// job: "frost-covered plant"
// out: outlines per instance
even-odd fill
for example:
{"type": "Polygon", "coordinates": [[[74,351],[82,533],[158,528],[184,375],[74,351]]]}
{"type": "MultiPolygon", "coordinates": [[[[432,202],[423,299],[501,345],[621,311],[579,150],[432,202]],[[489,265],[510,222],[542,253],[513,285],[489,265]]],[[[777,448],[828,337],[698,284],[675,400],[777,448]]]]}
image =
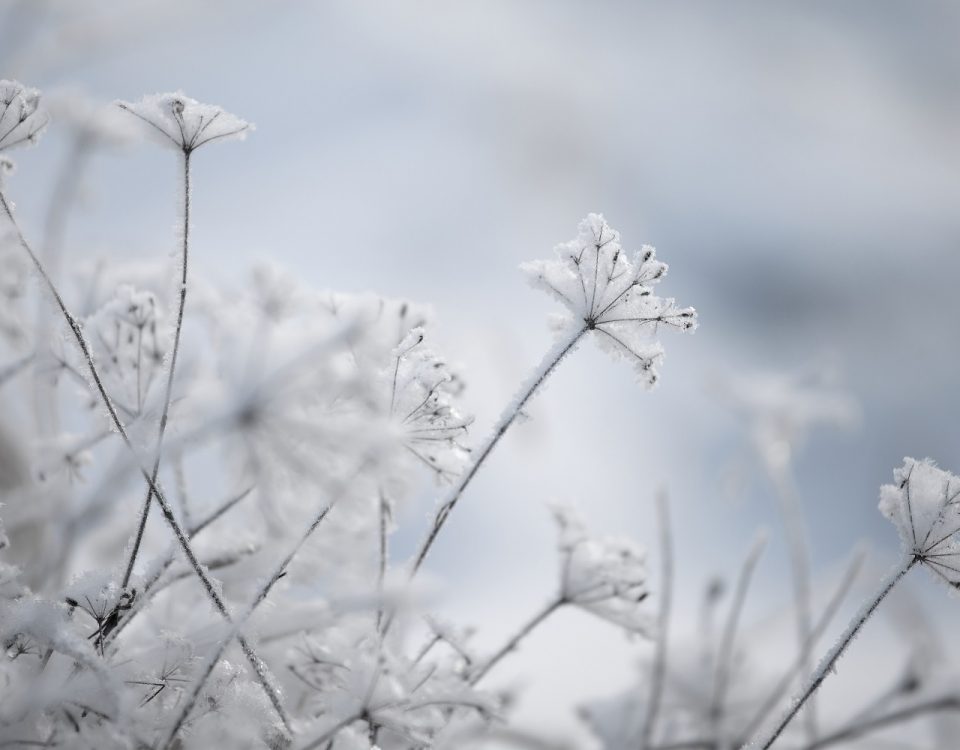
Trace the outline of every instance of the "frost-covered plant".
{"type": "MultiPolygon", "coordinates": [[[[176,93],[116,106],[180,154],[179,268],[174,289],[160,265],[115,264],[95,275],[58,263],[73,183],[57,187],[40,252],[27,240],[3,188],[0,197],[6,227],[3,260],[11,259],[8,344],[20,357],[0,371],[4,387],[32,368],[36,374],[34,423],[19,423],[30,457],[0,441],[5,458],[29,468],[4,475],[6,534],[2,544],[24,568],[0,562],[0,636],[4,642],[0,742],[57,747],[201,747],[396,748],[454,747],[489,731],[509,707],[477,689],[477,681],[520,640],[488,659],[477,657],[458,626],[423,617],[415,594],[387,586],[396,505],[413,493],[423,473],[447,488],[426,541],[407,568],[416,574],[448,514],[499,439],[566,353],[593,330],[629,342],[634,358],[645,359],[648,386],[661,353],[654,336],[659,323],[691,330],[695,313],[653,296],[652,285],[666,271],[647,250],[633,262],[622,256],[616,233],[594,214],[582,225],[580,237],[595,304],[567,329],[479,450],[470,449],[470,420],[457,403],[463,387],[459,374],[430,346],[427,310],[405,301],[313,291],[273,266],[262,266],[240,290],[215,288],[190,275],[192,154],[207,143],[246,136],[252,126],[225,111],[176,93]],[[33,330],[18,315],[30,265],[38,277],[49,318],[33,330]],[[427,645],[410,648],[410,639],[427,622],[427,645]],[[84,307],[72,309],[73,284],[81,287],[84,307]],[[139,479],[145,484],[139,504],[130,495],[139,479]],[[149,521],[155,503],[166,528],[149,521]],[[198,344],[181,351],[186,329],[198,344]]],[[[570,513],[557,511],[561,527],[561,577],[549,611],[576,605],[630,633],[650,634],[644,553],[632,542],[591,536],[570,513]]],[[[64,96],[56,107],[86,159],[93,145],[126,142],[129,130],[86,101],[64,96]]],[[[6,132],[0,150],[34,141],[47,122],[38,92],[4,81],[6,132]]]]}
{"type": "MultiPolygon", "coordinates": [[[[462,376],[436,349],[429,311],[405,300],[315,290],[275,266],[263,265],[238,286],[212,285],[190,273],[192,159],[202,145],[246,136],[253,126],[221,109],[174,92],[112,107],[113,117],[82,99],[63,97],[53,108],[75,145],[52,192],[40,243],[29,241],[0,181],[0,388],[25,390],[28,416],[0,411],[0,643],[0,745],[95,748],[263,747],[332,750],[415,750],[474,747],[482,739],[540,743],[508,727],[511,701],[480,686],[486,676],[559,608],[579,608],[654,649],[641,686],[591,719],[607,748],[742,747],[763,728],[798,679],[808,685],[765,746],[778,737],[894,583],[919,562],[954,587],[960,585],[956,503],[960,482],[926,462],[909,462],[883,494],[882,508],[901,530],[908,556],[812,676],[804,665],[854,578],[849,572],[774,686],[751,678],[740,620],[760,545],[748,554],[717,638],[707,626],[694,658],[680,656],[668,641],[673,580],[672,546],[665,498],[660,498],[660,576],[650,576],[645,550],[629,539],[594,535],[575,512],[558,506],[558,583],[544,606],[489,656],[473,646],[471,628],[432,617],[410,579],[417,575],[450,514],[501,439],[566,355],[586,337],[633,365],[643,387],[655,385],[663,355],[661,329],[694,330],[696,313],[654,293],[667,270],[648,247],[629,255],[602,216],[591,213],[554,259],[524,265],[527,278],[565,306],[556,341],[482,440],[475,441],[461,402],[462,376]],[[176,283],[162,260],[91,267],[88,252],[60,253],[82,165],[102,146],[128,142],[131,124],[174,149],[180,161],[176,283]],[[390,543],[407,500],[436,485],[442,488],[424,540],[405,564],[394,559],[390,543]]],[[[815,739],[819,748],[922,713],[953,710],[960,704],[947,682],[915,678],[922,666],[906,670],[893,700],[877,699],[872,712],[815,739]]],[[[48,121],[40,94],[13,81],[0,81],[0,167],[8,171],[7,150],[35,142],[48,121]]],[[[720,588],[711,586],[705,608],[707,624],[718,610],[720,588]]]]}

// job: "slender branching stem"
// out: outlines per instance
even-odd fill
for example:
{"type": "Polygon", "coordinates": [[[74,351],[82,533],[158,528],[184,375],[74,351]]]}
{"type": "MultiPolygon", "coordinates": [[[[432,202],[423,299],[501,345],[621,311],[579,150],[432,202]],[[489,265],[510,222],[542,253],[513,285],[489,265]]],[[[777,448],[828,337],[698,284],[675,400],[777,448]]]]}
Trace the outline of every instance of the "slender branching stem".
{"type": "Polygon", "coordinates": [[[803,646],[795,661],[782,676],[774,688],[768,692],[767,697],[757,712],[742,731],[743,740],[741,745],[754,734],[787,693],[798,674],[805,674],[813,649],[817,641],[821,638],[849,592],[862,566],[864,555],[860,552],[853,559],[844,574],[837,588],[803,646]]]}
{"type": "Polygon", "coordinates": [[[853,723],[824,736],[802,748],[802,750],[817,750],[844,742],[858,739],[870,733],[933,713],[960,711],[960,695],[947,695],[941,697],[927,700],[897,709],[881,715],[853,723]]]}
{"type": "Polygon", "coordinates": [[[183,323],[188,285],[188,275],[191,183],[190,164],[191,151],[184,148],[182,161],[183,169],[183,209],[181,271],[177,316],[160,420],[154,462],[141,513],[120,588],[127,589],[140,548],[149,514],[152,498],[151,486],[157,482],[162,452],[162,444],[167,425],[183,323]]]}
{"type": "Polygon", "coordinates": [[[755,542],[742,565],[721,640],[718,653],[709,713],[710,721],[717,727],[721,727],[725,706],[726,695],[730,681],[733,664],[739,620],[744,606],[754,570],[765,545],[765,539],[762,535],[755,542]]]}
{"type": "MultiPolygon", "coordinates": [[[[811,666],[809,650],[805,653],[805,645],[809,642],[812,630],[811,595],[811,568],[808,530],[800,498],[788,464],[767,459],[767,467],[776,491],[788,549],[793,590],[798,650],[806,656],[800,670],[805,675],[809,673],[811,666]]],[[[803,719],[808,742],[814,741],[817,734],[817,724],[815,699],[812,695],[804,711],[803,719]]]]}
{"type": "Polygon", "coordinates": [[[905,557],[903,561],[884,578],[876,593],[871,596],[849,624],[837,642],[824,656],[788,710],[772,730],[753,744],[764,750],[770,748],[808,700],[819,688],[828,675],[832,672],[837,662],[864,625],[874,613],[886,597],[920,559],[912,554],[905,557]]]}
{"type": "Polygon", "coordinates": [[[498,663],[506,656],[515,650],[523,639],[527,637],[531,632],[567,602],[564,597],[557,597],[551,601],[531,618],[512,636],[507,640],[501,648],[470,676],[469,681],[471,685],[476,684],[498,663]]]}
{"type": "Polygon", "coordinates": [[[640,744],[641,750],[648,748],[653,739],[662,698],[667,669],[669,641],[669,625],[672,602],[673,576],[673,546],[669,510],[669,500],[665,491],[657,492],[656,504],[660,543],[661,573],[661,587],[657,634],[654,659],[646,704],[646,714],[643,721],[640,744]]]}
{"type": "Polygon", "coordinates": [[[557,342],[546,355],[532,376],[495,424],[491,433],[475,453],[472,461],[448,492],[438,508],[428,535],[415,557],[411,572],[411,577],[416,575],[435,542],[447,519],[462,495],[497,444],[527,404],[561,361],[574,347],[589,329],[587,326],[571,329],[566,336],[557,342]]]}
{"type": "Polygon", "coordinates": [[[327,505],[319,510],[305,530],[271,573],[264,581],[253,600],[241,616],[232,622],[229,631],[206,661],[197,679],[182,703],[165,741],[158,746],[165,749],[173,744],[179,731],[188,718],[199,698],[204,686],[227,649],[235,638],[242,640],[241,630],[255,611],[266,599],[272,589],[286,574],[288,567],[304,545],[327,517],[334,506],[349,489],[352,478],[357,476],[369,463],[368,459],[346,480],[340,482],[327,505]]]}
{"type": "MultiPolygon", "coordinates": [[[[172,566],[176,559],[175,547],[157,568],[143,581],[141,589],[132,607],[125,617],[121,619],[117,626],[105,640],[108,644],[117,638],[120,634],[140,612],[144,610],[160,587],[158,585],[166,572],[172,566]]],[[[188,538],[192,539],[234,507],[254,490],[251,486],[218,505],[214,510],[198,522],[188,526],[186,530],[188,538]]]]}
{"type": "MultiPolygon", "coordinates": [[[[187,560],[201,582],[206,593],[219,613],[228,623],[232,622],[230,613],[214,582],[197,558],[184,530],[177,520],[171,506],[150,473],[140,461],[138,453],[106,390],[101,377],[79,323],[69,311],[56,286],[43,265],[26,240],[14,216],[4,193],[0,189],[0,208],[12,225],[19,245],[27,253],[65,320],[80,350],[96,390],[107,411],[111,421],[126,446],[134,457],[138,466],[187,560]]],[[[241,636],[239,640],[254,672],[286,729],[290,732],[290,723],[281,701],[279,691],[273,684],[264,664],[255,653],[249,643],[241,636]]]]}

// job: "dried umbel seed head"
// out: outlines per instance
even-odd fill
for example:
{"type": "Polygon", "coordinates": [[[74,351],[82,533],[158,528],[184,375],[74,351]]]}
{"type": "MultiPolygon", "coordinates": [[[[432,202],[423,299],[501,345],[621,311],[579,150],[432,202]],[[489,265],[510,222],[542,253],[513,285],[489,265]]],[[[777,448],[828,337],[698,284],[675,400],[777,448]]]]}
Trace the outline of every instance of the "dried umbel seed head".
{"type": "Polygon", "coordinates": [[[568,310],[567,326],[582,326],[594,334],[601,346],[614,356],[625,358],[633,364],[642,384],[650,388],[658,379],[657,367],[663,356],[663,349],[656,337],[659,327],[665,326],[684,331],[692,331],[698,326],[695,309],[678,307],[673,299],[655,296],[652,287],[666,275],[667,266],[656,260],[653,248],[645,247],[630,260],[622,250],[619,233],[608,225],[600,214],[590,214],[580,225],[578,235],[574,240],[556,246],[557,260],[528,262],[522,266],[532,286],[545,291],[562,303],[568,310]]]}
{"type": "Polygon", "coordinates": [[[0,80],[0,151],[23,145],[33,144],[48,123],[48,116],[40,107],[40,92],[24,86],[16,81],[0,80]]]}
{"type": "Polygon", "coordinates": [[[251,124],[215,105],[201,103],[180,93],[167,93],[148,96],[135,103],[118,101],[117,106],[133,115],[150,128],[151,133],[160,137],[163,142],[173,145],[187,154],[210,142],[231,139],[242,139],[254,128],[251,124]]]}
{"type": "Polygon", "coordinates": [[[960,587],[960,478],[938,467],[929,458],[921,461],[905,457],[903,466],[894,472],[895,483],[881,487],[879,510],[896,526],[905,550],[923,564],[939,579],[955,588],[960,587]]]}

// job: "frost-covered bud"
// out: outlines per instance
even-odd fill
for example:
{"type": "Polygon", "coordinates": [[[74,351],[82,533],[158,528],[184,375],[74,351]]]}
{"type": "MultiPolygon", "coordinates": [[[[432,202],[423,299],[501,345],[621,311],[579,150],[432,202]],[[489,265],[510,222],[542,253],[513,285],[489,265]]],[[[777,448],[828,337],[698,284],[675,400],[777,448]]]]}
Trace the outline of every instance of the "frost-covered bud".
{"type": "Polygon", "coordinates": [[[628,259],[621,246],[619,233],[611,228],[600,214],[591,214],[580,224],[577,238],[556,247],[557,260],[529,262],[521,266],[533,287],[546,291],[568,309],[567,325],[584,326],[594,333],[601,346],[614,356],[625,358],[633,364],[642,383],[649,388],[658,378],[657,368],[663,356],[663,348],[655,336],[663,324],[682,331],[693,331],[698,325],[694,308],[679,308],[672,298],[661,298],[653,294],[653,288],[666,274],[668,266],[656,260],[654,249],[648,246],[628,259]]]}
{"type": "Polygon", "coordinates": [[[49,117],[40,107],[40,91],[26,87],[16,81],[0,80],[0,151],[9,149],[19,145],[35,143],[39,135],[48,123],[49,117]]]}
{"type": "Polygon", "coordinates": [[[913,555],[939,578],[955,588],[960,587],[960,478],[937,467],[929,458],[921,461],[905,457],[903,466],[894,472],[894,484],[881,487],[879,509],[896,526],[906,551],[913,555]]]}
{"type": "Polygon", "coordinates": [[[561,556],[561,601],[573,604],[632,632],[647,633],[651,630],[651,619],[642,606],[649,595],[644,551],[630,539],[590,536],[577,512],[567,507],[555,506],[553,512],[559,527],[559,548],[561,556]]]}
{"type": "Polygon", "coordinates": [[[117,106],[133,115],[150,127],[151,132],[160,137],[163,142],[168,143],[187,153],[213,141],[229,139],[243,139],[249,131],[253,129],[253,125],[227,112],[217,105],[203,104],[178,92],[146,96],[136,103],[117,101],[117,106]]]}

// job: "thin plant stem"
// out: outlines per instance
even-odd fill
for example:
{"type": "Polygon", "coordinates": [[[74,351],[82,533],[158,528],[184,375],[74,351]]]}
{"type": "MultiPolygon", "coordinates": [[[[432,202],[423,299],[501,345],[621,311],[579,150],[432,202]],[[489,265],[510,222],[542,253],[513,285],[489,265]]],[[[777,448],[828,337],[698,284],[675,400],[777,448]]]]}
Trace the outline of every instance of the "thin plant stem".
{"type": "MultiPolygon", "coordinates": [[[[79,323],[68,310],[55,284],[26,240],[14,216],[4,193],[0,189],[0,208],[13,226],[19,246],[27,253],[63,316],[82,354],[96,390],[107,411],[111,421],[127,448],[135,458],[137,464],[161,510],[191,566],[200,580],[207,595],[219,613],[228,623],[232,622],[230,613],[214,582],[200,563],[183,529],[177,520],[169,503],[151,475],[139,460],[138,454],[106,390],[79,323]]],[[[267,673],[265,666],[245,639],[241,635],[239,639],[249,663],[287,731],[291,731],[290,723],[282,704],[278,690],[267,673]]]]}
{"type": "Polygon", "coordinates": [[[378,602],[376,620],[376,629],[380,630],[384,614],[384,602],[385,582],[387,567],[388,549],[387,519],[389,511],[388,501],[382,489],[379,491],[378,504],[379,517],[378,522],[378,533],[379,551],[377,588],[378,602]]]}
{"type": "MultiPolygon", "coordinates": [[[[81,134],[74,138],[66,158],[60,168],[46,213],[42,242],[40,247],[45,266],[53,279],[58,280],[63,241],[68,217],[78,197],[81,180],[92,149],[90,138],[81,134]]],[[[55,434],[59,428],[55,389],[48,378],[35,378],[32,391],[34,415],[39,435],[46,436],[55,434]]],[[[36,311],[35,328],[35,341],[45,341],[50,337],[48,313],[41,301],[36,311]]]]}
{"type": "Polygon", "coordinates": [[[764,750],[768,750],[774,743],[807,701],[819,688],[828,675],[832,672],[837,662],[864,625],[877,609],[886,597],[920,559],[914,555],[909,555],[883,579],[876,593],[871,596],[848,625],[838,641],[824,656],[788,710],[772,730],[753,744],[764,750]]]}
{"type": "Polygon", "coordinates": [[[447,519],[462,495],[490,454],[529,401],[535,394],[566,355],[570,352],[589,329],[586,325],[579,328],[572,328],[565,337],[557,342],[549,351],[531,377],[494,425],[491,433],[476,452],[473,460],[448,492],[436,511],[430,531],[415,557],[410,574],[411,578],[416,575],[434,544],[447,519]]]}
{"type": "Polygon", "coordinates": [[[502,647],[475,672],[469,678],[469,683],[473,685],[480,681],[492,668],[506,656],[517,648],[520,642],[524,639],[537,627],[567,602],[563,596],[551,601],[522,626],[517,633],[510,637],[502,647]]]}
{"type": "Polygon", "coordinates": [[[938,698],[927,700],[889,712],[885,714],[851,724],[824,736],[805,746],[800,750],[817,750],[844,742],[860,738],[870,733],[932,713],[947,711],[960,711],[960,696],[954,695],[947,695],[938,698]]]}
{"type": "Polygon", "coordinates": [[[712,723],[719,727],[725,710],[726,695],[730,680],[735,649],[735,642],[740,619],[754,570],[765,545],[765,536],[760,536],[754,543],[743,564],[739,576],[718,652],[709,716],[712,723]]]}
{"type": "MultiPolygon", "coordinates": [[[[105,640],[108,644],[115,639],[144,608],[151,599],[164,574],[173,564],[176,559],[175,547],[151,575],[146,578],[132,608],[105,640]]],[[[252,485],[222,503],[209,514],[200,521],[186,527],[187,536],[191,540],[211,524],[217,520],[253,491],[252,485]]]]}
{"type": "MultiPolygon", "coordinates": [[[[804,676],[809,673],[811,665],[809,652],[804,652],[805,645],[809,642],[812,630],[811,593],[811,569],[808,531],[801,500],[789,467],[785,462],[777,463],[768,459],[767,468],[775,488],[787,543],[793,591],[798,650],[806,657],[800,668],[804,676]]],[[[804,710],[803,720],[808,741],[815,741],[817,734],[816,699],[812,696],[804,710]]]]}
{"type": "Polygon", "coordinates": [[[197,702],[204,686],[234,638],[241,639],[241,630],[255,611],[266,599],[273,587],[284,577],[289,566],[304,545],[326,518],[335,505],[349,490],[352,479],[360,474],[369,463],[366,459],[349,478],[340,482],[331,499],[314,517],[308,526],[268,577],[264,581],[253,600],[242,615],[230,624],[230,630],[207,660],[186,699],[182,701],[179,711],[164,742],[158,746],[165,749],[173,744],[180,729],[186,721],[197,702]]]}
{"type": "Polygon", "coordinates": [[[665,491],[656,494],[656,506],[660,540],[661,580],[660,608],[658,615],[658,629],[645,718],[642,727],[640,745],[641,750],[648,748],[654,736],[667,670],[669,639],[669,624],[671,611],[674,569],[673,545],[669,509],[669,499],[665,491]]]}
{"type": "Polygon", "coordinates": [[[816,643],[823,635],[847,595],[863,564],[864,555],[860,552],[852,560],[836,589],[793,664],[782,676],[780,680],[768,694],[767,698],[741,733],[746,738],[751,737],[758,729],[786,694],[797,675],[804,673],[810,660],[810,655],[816,643]]]}
{"type": "Polygon", "coordinates": [[[121,585],[122,590],[127,588],[138,556],[149,514],[153,494],[151,488],[157,481],[161,460],[163,440],[167,425],[172,396],[173,385],[182,331],[188,285],[191,174],[190,169],[191,150],[184,148],[183,153],[183,210],[181,272],[177,317],[159,425],[154,463],[133,542],[121,585]]]}

